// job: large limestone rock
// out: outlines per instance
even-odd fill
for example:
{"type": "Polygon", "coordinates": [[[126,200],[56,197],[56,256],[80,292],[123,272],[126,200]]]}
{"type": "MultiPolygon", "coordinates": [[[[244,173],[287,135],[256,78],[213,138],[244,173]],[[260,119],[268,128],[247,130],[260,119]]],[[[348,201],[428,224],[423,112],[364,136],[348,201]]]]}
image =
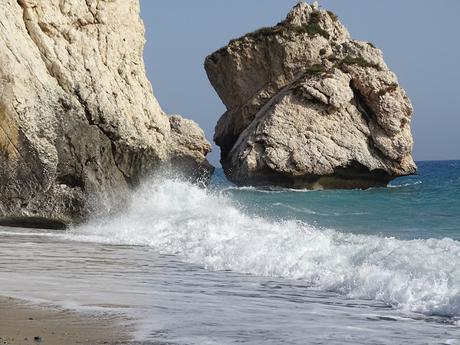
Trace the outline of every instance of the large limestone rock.
{"type": "Polygon", "coordinates": [[[144,28],[139,16],[139,0],[2,0],[0,4],[0,224],[58,227],[68,224],[81,222],[90,214],[104,213],[112,210],[120,204],[127,189],[137,184],[139,179],[164,166],[179,167],[187,175],[209,175],[212,169],[205,157],[211,149],[200,128],[193,122],[177,116],[169,118],[161,109],[153,94],[145,74],[143,58],[144,28]]]}
{"type": "Polygon", "coordinates": [[[205,67],[210,80],[228,110],[218,122],[214,139],[222,150],[221,162],[229,179],[240,185],[275,185],[298,188],[362,188],[385,185],[395,177],[414,173],[417,169],[411,156],[413,142],[410,130],[412,106],[403,89],[399,86],[396,76],[387,68],[380,51],[371,44],[350,39],[349,33],[333,13],[306,3],[300,3],[289,13],[286,20],[271,28],[264,28],[232,41],[225,47],[207,57],[205,67]]]}

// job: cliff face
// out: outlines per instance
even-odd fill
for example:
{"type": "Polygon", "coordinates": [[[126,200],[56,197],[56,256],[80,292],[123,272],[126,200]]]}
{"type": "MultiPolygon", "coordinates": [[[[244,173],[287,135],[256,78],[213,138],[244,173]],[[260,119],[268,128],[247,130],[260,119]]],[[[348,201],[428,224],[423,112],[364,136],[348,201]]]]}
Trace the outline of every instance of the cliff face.
{"type": "Polygon", "coordinates": [[[352,40],[348,32],[335,15],[317,6],[300,3],[288,15],[286,20],[271,28],[264,28],[232,41],[225,47],[206,58],[205,66],[209,79],[228,110],[218,122],[214,138],[222,152],[221,161],[228,178],[240,185],[277,185],[298,188],[363,188],[386,184],[395,177],[414,173],[416,169],[411,153],[413,144],[410,128],[412,106],[403,89],[399,86],[396,76],[388,69],[379,50],[369,43],[352,40]]]}
{"type": "Polygon", "coordinates": [[[151,86],[146,77],[143,60],[144,28],[139,16],[139,0],[2,0],[0,7],[0,223],[5,224],[57,227],[82,221],[91,213],[108,212],[122,201],[122,195],[142,177],[161,167],[168,166],[178,167],[187,175],[209,175],[212,169],[205,157],[211,148],[201,129],[193,122],[177,116],[169,118],[161,109],[152,92],[151,86]]]}

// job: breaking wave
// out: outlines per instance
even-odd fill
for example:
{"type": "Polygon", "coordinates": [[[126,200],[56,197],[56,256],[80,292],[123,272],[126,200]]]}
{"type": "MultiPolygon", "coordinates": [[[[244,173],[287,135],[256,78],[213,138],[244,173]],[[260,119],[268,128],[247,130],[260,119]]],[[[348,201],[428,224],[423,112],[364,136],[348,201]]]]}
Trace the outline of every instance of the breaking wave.
{"type": "Polygon", "coordinates": [[[117,244],[149,246],[162,253],[177,255],[186,261],[203,266],[210,270],[230,270],[260,276],[269,276],[300,280],[309,288],[340,293],[350,298],[377,300],[404,311],[421,313],[429,315],[460,316],[460,243],[451,239],[437,239],[404,241],[393,238],[348,234],[328,229],[320,229],[299,221],[275,221],[249,214],[226,193],[203,189],[186,182],[172,179],[154,179],[141,187],[133,194],[131,202],[122,213],[109,219],[94,220],[85,225],[70,230],[66,236],[72,240],[117,244]]]}

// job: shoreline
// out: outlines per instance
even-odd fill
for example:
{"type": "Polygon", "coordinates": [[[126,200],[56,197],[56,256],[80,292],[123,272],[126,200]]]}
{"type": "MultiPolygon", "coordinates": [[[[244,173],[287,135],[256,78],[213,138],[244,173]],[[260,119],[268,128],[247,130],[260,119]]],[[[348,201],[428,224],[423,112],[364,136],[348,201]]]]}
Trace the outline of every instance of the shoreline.
{"type": "Polygon", "coordinates": [[[131,338],[130,333],[129,320],[120,315],[93,315],[70,310],[30,303],[12,298],[0,296],[0,344],[7,345],[37,344],[56,345],[67,345],[88,344],[92,345],[107,344],[121,345],[136,344],[131,338]]]}

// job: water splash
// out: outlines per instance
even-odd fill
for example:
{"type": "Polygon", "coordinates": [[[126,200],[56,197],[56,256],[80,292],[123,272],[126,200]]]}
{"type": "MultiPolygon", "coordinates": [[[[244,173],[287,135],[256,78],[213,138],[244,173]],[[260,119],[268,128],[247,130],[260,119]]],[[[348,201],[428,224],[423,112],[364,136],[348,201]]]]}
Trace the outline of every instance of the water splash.
{"type": "Polygon", "coordinates": [[[131,202],[124,212],[113,218],[94,220],[85,225],[68,231],[67,238],[74,240],[118,244],[149,246],[162,253],[177,255],[189,262],[203,266],[210,270],[229,270],[261,276],[281,277],[300,280],[306,286],[319,290],[339,292],[349,298],[378,300],[405,311],[423,313],[429,315],[460,316],[460,243],[451,239],[437,239],[404,241],[392,238],[347,234],[328,229],[319,229],[302,222],[294,221],[273,221],[246,213],[244,209],[223,192],[206,190],[182,181],[171,179],[153,179],[142,186],[133,194],[131,202]]]}

